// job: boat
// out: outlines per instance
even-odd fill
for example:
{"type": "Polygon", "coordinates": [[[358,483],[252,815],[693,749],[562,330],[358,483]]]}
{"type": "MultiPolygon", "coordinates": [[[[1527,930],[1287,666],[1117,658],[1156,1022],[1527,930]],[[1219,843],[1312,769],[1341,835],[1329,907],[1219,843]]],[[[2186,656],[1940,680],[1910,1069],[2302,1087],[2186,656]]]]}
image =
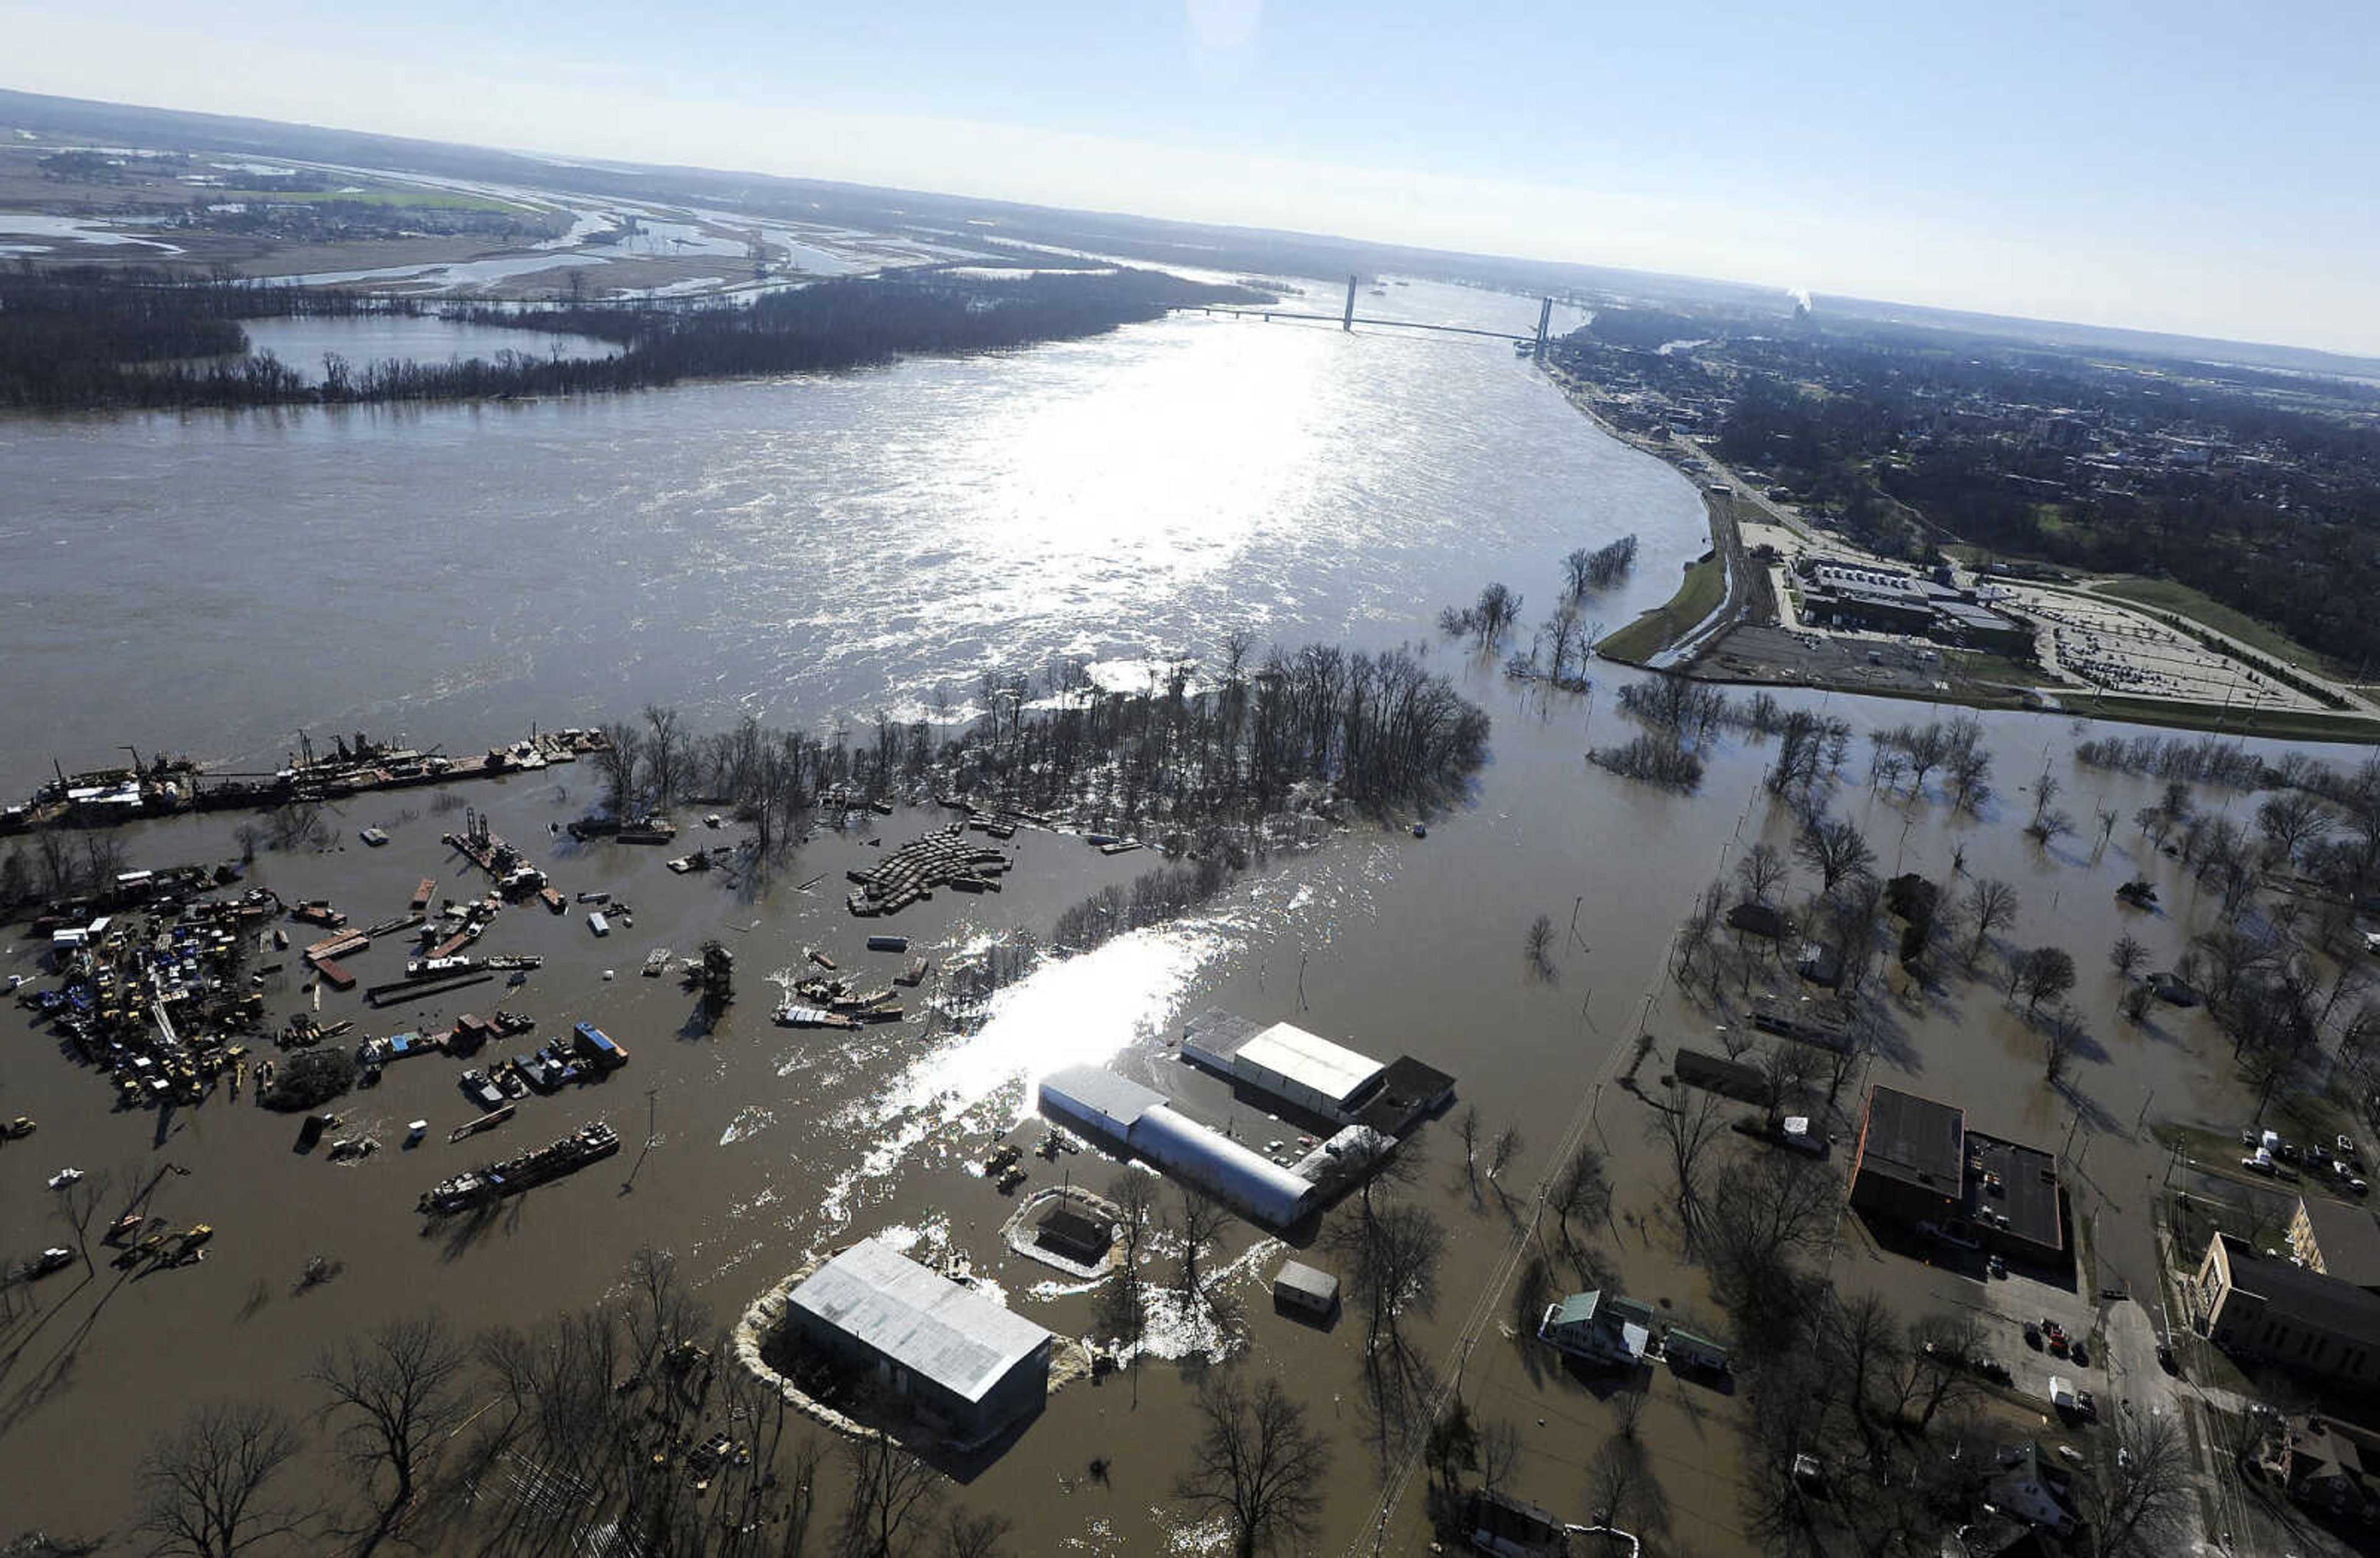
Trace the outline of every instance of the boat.
{"type": "Polygon", "coordinates": [[[211,1224],[200,1222],[184,1232],[180,1237],[185,1251],[200,1247],[211,1239],[214,1232],[211,1224]]]}
{"type": "Polygon", "coordinates": [[[376,847],[386,846],[389,842],[389,835],[382,829],[376,826],[363,828],[359,832],[359,837],[367,846],[376,847]]]}
{"type": "Polygon", "coordinates": [[[79,1181],[85,1176],[84,1172],[78,1168],[69,1167],[61,1170],[50,1176],[47,1182],[48,1187],[54,1190],[63,1189],[79,1181]]]}
{"type": "Polygon", "coordinates": [[[141,1212],[127,1212],[113,1224],[103,1236],[103,1242],[115,1244],[139,1232],[146,1220],[141,1212]]]}
{"type": "Polygon", "coordinates": [[[650,952],[641,969],[642,976],[648,978],[660,978],[666,972],[671,959],[671,950],[666,947],[656,947],[650,952]]]}
{"type": "Polygon", "coordinates": [[[448,1178],[422,1195],[419,1209],[431,1216],[443,1215],[492,1202],[559,1178],[618,1151],[618,1136],[603,1122],[595,1122],[549,1145],[448,1178]]]}
{"type": "Polygon", "coordinates": [[[867,949],[873,952],[906,953],[909,946],[909,939],[905,935],[892,934],[871,934],[866,940],[867,949]]]}
{"type": "Polygon", "coordinates": [[[826,1028],[844,1029],[856,1029],[859,1025],[856,1018],[829,1011],[823,1008],[788,1003],[778,1007],[772,1015],[775,1022],[781,1026],[799,1028],[826,1028]]]}
{"type": "Polygon", "coordinates": [[[914,959],[904,972],[894,977],[894,983],[914,988],[921,983],[929,969],[930,964],[929,959],[919,957],[914,959]]]}
{"type": "Polygon", "coordinates": [[[605,915],[601,910],[589,912],[587,918],[589,926],[592,933],[599,938],[605,937],[610,933],[610,924],[605,915]]]}
{"type": "Polygon", "coordinates": [[[37,1122],[30,1116],[18,1115],[4,1127],[0,1127],[0,1135],[9,1139],[18,1139],[30,1135],[37,1128],[37,1122]]]}
{"type": "Polygon", "coordinates": [[[449,1143],[453,1144],[502,1124],[513,1117],[517,1106],[510,1102],[504,1103],[450,1131],[449,1143]]]}
{"type": "Polygon", "coordinates": [[[56,1272],[70,1264],[74,1258],[72,1252],[61,1247],[52,1247],[43,1250],[38,1259],[28,1265],[26,1274],[30,1277],[38,1277],[56,1272]]]}

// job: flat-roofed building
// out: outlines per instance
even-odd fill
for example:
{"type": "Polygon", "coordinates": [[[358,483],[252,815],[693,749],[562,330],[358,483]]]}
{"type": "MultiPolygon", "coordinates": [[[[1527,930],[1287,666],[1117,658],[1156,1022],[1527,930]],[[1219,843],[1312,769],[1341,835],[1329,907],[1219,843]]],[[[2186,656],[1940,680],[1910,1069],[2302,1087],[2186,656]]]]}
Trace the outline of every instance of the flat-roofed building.
{"type": "Polygon", "coordinates": [[[1228,1079],[1238,1089],[1315,1121],[1338,1127],[1361,1123],[1390,1138],[1400,1137],[1451,1099],[1454,1078],[1408,1055],[1385,1064],[1288,1022],[1263,1025],[1224,1009],[1209,1009],[1189,1019],[1183,1028],[1181,1056],[1228,1079]]]}
{"type": "Polygon", "coordinates": [[[2260,1256],[2249,1243],[2219,1233],[2212,1238],[2189,1290],[2197,1318],[2209,1338],[2228,1350],[2322,1378],[2327,1383],[2368,1392],[2380,1382],[2380,1296],[2352,1283],[2277,1256],[2260,1256]]]}
{"type": "Polygon", "coordinates": [[[2049,1153],[1969,1129],[1963,1139],[1968,1170],[1964,1211],[1968,1222],[1984,1244],[2008,1256],[2043,1264],[2052,1264],[2065,1257],[2064,1213],[2056,1161],[2049,1153]]]}
{"type": "Polygon", "coordinates": [[[1046,1395],[1052,1338],[1049,1332],[978,1293],[936,1273],[871,1236],[839,1253],[788,1294],[787,1321],[807,1344],[868,1376],[923,1419],[963,1440],[978,1440],[1039,1409],[1046,1395]]]}
{"type": "Polygon", "coordinates": [[[2317,1198],[2301,1197],[2288,1232],[2290,1252],[2311,1269],[2370,1291],[2380,1291],[2380,1218],[2363,1208],[2317,1198]]]}
{"type": "Polygon", "coordinates": [[[1351,1123],[1386,1072],[1384,1064],[1286,1022],[1277,1023],[1246,1039],[1232,1060],[1234,1078],[1338,1124],[1351,1123]]]}
{"type": "Polygon", "coordinates": [[[1961,1110],[1879,1085],[1870,1089],[1853,1162],[1850,1199],[1855,1208],[1901,1223],[1946,1223],[1961,1214],[1965,1179],[1965,1130],[1961,1110]]]}

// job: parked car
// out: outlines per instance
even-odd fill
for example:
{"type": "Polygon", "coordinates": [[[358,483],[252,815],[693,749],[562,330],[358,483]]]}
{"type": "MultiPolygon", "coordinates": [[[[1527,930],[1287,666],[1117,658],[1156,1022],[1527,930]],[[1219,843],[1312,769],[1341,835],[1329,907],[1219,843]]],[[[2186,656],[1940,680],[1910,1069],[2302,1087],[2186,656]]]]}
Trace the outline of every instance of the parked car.
{"type": "Polygon", "coordinates": [[[2178,1374],[2178,1362],[2174,1350],[2168,1342],[2160,1342],[2156,1349],[2156,1357],[2161,1368],[2169,1374],[2178,1374]]]}
{"type": "Polygon", "coordinates": [[[2044,1345],[2043,1333],[2039,1325],[2028,1321],[2024,1325],[2023,1333],[2026,1345],[2035,1350],[2041,1350],[2044,1345]]]}
{"type": "Polygon", "coordinates": [[[1987,1268],[1989,1276],[1995,1278],[2006,1278],[2008,1274],[2005,1261],[2000,1255],[1995,1254],[1988,1258],[1987,1268]]]}
{"type": "Polygon", "coordinates": [[[2252,1173],[2269,1175],[2276,1174],[2276,1163],[2260,1151],[2257,1155],[2240,1158],[2240,1164],[2242,1168],[2252,1173]]]}
{"type": "Polygon", "coordinates": [[[2070,1350],[2071,1358],[2079,1366],[2089,1366],[2090,1357],[2086,1345],[2078,1340],[2072,1344],[2070,1350]]]}
{"type": "Polygon", "coordinates": [[[2350,1180],[2348,1187],[2352,1195],[2362,1197],[2368,1195],[2369,1187],[2367,1181],[2362,1177],[2355,1177],[2350,1180]]]}
{"type": "Polygon", "coordinates": [[[1974,1363],[1975,1373],[2004,1386],[2012,1382],[2012,1374],[2007,1366],[1996,1359],[1985,1358],[1974,1363]]]}
{"type": "Polygon", "coordinates": [[[2087,1419],[2095,1419],[2097,1416],[2095,1398],[2090,1390],[2078,1390],[2075,1394],[2075,1409],[2078,1414],[2087,1419]]]}
{"type": "Polygon", "coordinates": [[[2301,1149],[2294,1143],[2284,1141],[2278,1149],[2277,1155],[2283,1162],[2294,1164],[2301,1161],[2302,1155],[2301,1149]]]}

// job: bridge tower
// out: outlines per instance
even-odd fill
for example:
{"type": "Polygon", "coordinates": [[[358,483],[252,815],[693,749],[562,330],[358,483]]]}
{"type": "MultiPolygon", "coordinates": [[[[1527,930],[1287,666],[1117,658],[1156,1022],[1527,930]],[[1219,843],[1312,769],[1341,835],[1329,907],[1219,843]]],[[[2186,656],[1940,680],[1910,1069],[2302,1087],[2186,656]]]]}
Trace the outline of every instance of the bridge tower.
{"type": "Polygon", "coordinates": [[[1342,331],[1352,332],[1353,313],[1355,304],[1358,276],[1351,273],[1348,281],[1344,310],[1342,316],[1342,331]]]}
{"type": "Polygon", "coordinates": [[[1535,360],[1542,363],[1547,349],[1551,303],[1550,296],[1541,298],[1541,309],[1533,354],[1535,360]]]}

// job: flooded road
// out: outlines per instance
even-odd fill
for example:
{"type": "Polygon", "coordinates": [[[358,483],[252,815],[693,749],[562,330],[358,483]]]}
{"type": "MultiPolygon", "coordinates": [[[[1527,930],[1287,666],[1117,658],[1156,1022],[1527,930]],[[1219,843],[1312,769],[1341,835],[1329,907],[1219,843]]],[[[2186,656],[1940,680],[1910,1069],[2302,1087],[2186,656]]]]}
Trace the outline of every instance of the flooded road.
{"type": "MultiPolygon", "coordinates": [[[[607,1082],[537,1100],[492,1137],[449,1148],[444,1132],[469,1114],[445,1056],[402,1062],[343,1108],[383,1150],[352,1168],[291,1153],[296,1120],[222,1099],[168,1114],[111,1113],[105,1087],[0,1011],[0,1112],[38,1116],[38,1134],[0,1147],[0,1249],[60,1242],[43,1178],[66,1164],[160,1185],[158,1212],[218,1228],[207,1262],[131,1280],[58,1273],[0,1340],[0,1528],[120,1529],[140,1431],[220,1395],[313,1405],[298,1375],[326,1344],[431,1305],[468,1329],[602,1301],[640,1244],[672,1248],[722,1321],[804,1260],[864,1234],[887,1233],[920,1255],[962,1248],[1019,1311],[1064,1336],[1090,1328],[1089,1302],[997,1237],[1013,1205],[973,1168],[1056,1065],[1107,1062],[1249,1140],[1287,1132],[1172,1056],[1182,1018],[1216,1004],[1453,1073],[1462,1101],[1524,1138],[1502,1193],[1472,1184],[1445,1121],[1419,1132],[1411,1196],[1446,1222],[1451,1240],[1436,1309],[1405,1328],[1480,1412],[1523,1428],[1518,1492],[1584,1519],[1587,1462],[1616,1421],[1608,1394],[1530,1368],[1496,1316],[1470,1313],[1573,1126],[1610,1154],[1616,1211],[1595,1241],[1635,1296],[1717,1323],[1697,1275],[1677,1259],[1642,1102],[1615,1085],[1641,1025],[1658,1042],[1643,1080],[1710,1028],[1661,979],[1668,940],[1704,881],[1792,824],[1759,787],[1768,747],[1730,738],[1691,797],[1633,785],[1582,762],[1585,747],[1625,738],[1608,667],[1591,697],[1539,698],[1442,642],[1431,651],[1495,717],[1493,757],[1469,801],[1418,838],[1359,826],[1267,861],[1191,920],[1042,968],[965,1035],[912,1019],[848,1035],[775,1029],[767,1013],[811,945],[880,982],[900,960],[861,950],[866,930],[897,929],[936,960],[1018,928],[1044,936],[1062,907],[1154,862],[1027,829],[998,896],[948,895],[864,928],[841,908],[842,875],[945,818],[912,809],[822,833],[762,884],[668,873],[660,850],[555,836],[598,790],[585,766],[346,803],[331,854],[261,855],[254,876],[290,900],[327,895],[362,924],[396,913],[422,875],[462,893],[470,869],[438,839],[474,806],[571,893],[606,889],[631,912],[603,942],[573,912],[509,908],[478,950],[546,956],[520,992],[492,986],[379,1014],[331,994],[321,1010],[380,1035],[504,1004],[537,1017],[540,1038],[594,1019],[633,1053],[607,1082]],[[600,1116],[627,1142],[619,1158],[514,1200],[484,1226],[424,1233],[413,1201],[435,1179],[600,1116]],[[637,977],[650,947],[687,954],[712,934],[737,952],[738,1003],[707,1035],[676,981],[637,977]],[[1538,914],[1557,927],[1549,977],[1525,965],[1523,935],[1538,914]],[[304,1262],[320,1253],[340,1274],[300,1293],[304,1262]]],[[[1567,549],[1639,533],[1636,578],[1596,610],[1621,621],[1706,545],[1699,500],[1673,472],[1602,437],[1504,351],[1187,319],[991,362],[911,364],[872,376],[712,386],[596,403],[395,414],[7,425],[0,438],[51,507],[9,521],[30,563],[6,622],[21,707],[58,708],[55,739],[94,761],[134,734],[219,756],[270,752],[293,721],[474,742],[672,699],[706,729],[747,708],[783,721],[965,703],[978,669],[1208,649],[1227,627],[1387,644],[1423,638],[1438,609],[1500,578],[1543,610],[1567,549]]],[[[2123,824],[2106,851],[2024,838],[2028,775],[2058,773],[2079,816],[2102,803],[2127,818],[2160,786],[2075,771],[2068,721],[1985,715],[2004,799],[1979,820],[1870,795],[1858,755],[1832,801],[1864,828],[1884,870],[2006,877],[2025,901],[2012,939],[2070,946],[2093,1035],[2067,1098],[2044,1085],[2037,1046],[1986,974],[1911,1016],[1869,1077],[1967,1105],[1973,1124],[2079,1160],[2076,1211],[2131,1279],[2147,1284],[2143,1184],[2163,1162],[2135,1117],[2228,1120],[2223,1051],[2201,1015],[2164,1012],[2146,1033],[2117,1022],[2105,947],[2128,927],[2166,968],[2213,906],[2123,824]],[[2159,882],[2168,913],[2119,921],[2111,889],[2137,870],[2159,882]]],[[[1208,1552],[1173,1505],[1196,1371],[1153,1358],[1131,1382],[1075,1383],[958,1499],[1014,1518],[1021,1552],[1208,1552]]],[[[1380,1484],[1360,1431],[1360,1322],[1319,1339],[1264,1299],[1280,1251],[1236,1222],[1226,1234],[1248,1366],[1281,1377],[1336,1447],[1318,1552],[1363,1534],[1380,1484]]],[[[1668,1503],[1648,1551],[1743,1552],[1731,1397],[1659,1374],[1642,1427],[1668,1503]]],[[[132,864],[231,858],[234,817],[131,830],[132,864]]],[[[1921,705],[1811,699],[1861,728],[1926,716],[1921,705]]],[[[1027,1188],[1111,1175],[1086,1153],[1030,1167],[1027,1188]]],[[[1408,1490],[1383,1551],[1426,1551],[1417,1489],[1408,1490]]],[[[8,788],[30,785],[48,754],[10,743],[8,788]]],[[[395,971],[387,945],[354,960],[366,984],[395,971]]],[[[1450,290],[1446,306],[1519,312],[1522,305],[1450,290]]],[[[279,1016],[309,1004],[287,977],[267,997],[279,1016]]],[[[0,971],[34,970],[19,938],[0,971]]]]}

